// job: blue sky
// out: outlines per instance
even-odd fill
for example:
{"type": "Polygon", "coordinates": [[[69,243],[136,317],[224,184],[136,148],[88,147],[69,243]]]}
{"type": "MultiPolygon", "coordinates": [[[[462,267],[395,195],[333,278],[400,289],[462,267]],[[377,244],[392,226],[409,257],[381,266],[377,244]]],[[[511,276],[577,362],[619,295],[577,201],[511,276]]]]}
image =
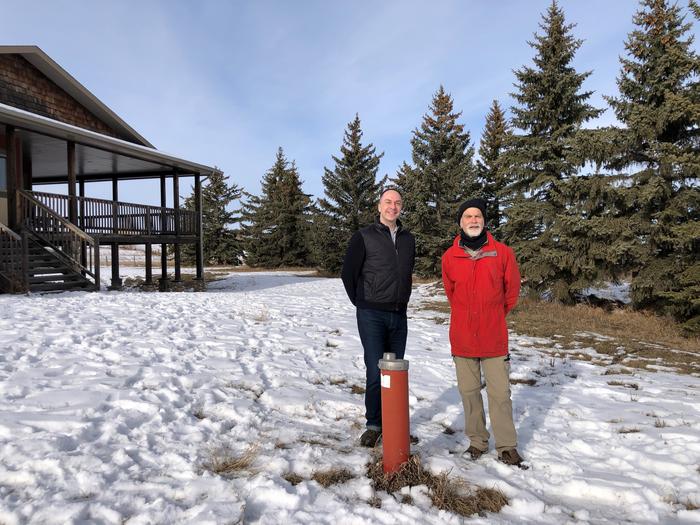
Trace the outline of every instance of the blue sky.
{"type": "MultiPolygon", "coordinates": [[[[1,2],[0,35],[3,44],[36,44],[160,150],[204,164],[220,166],[235,183],[256,194],[260,189],[259,180],[273,162],[278,145],[283,147],[288,158],[296,161],[307,192],[321,196],[323,167],[333,167],[331,155],[338,154],[346,124],[359,112],[366,142],[372,142],[383,155],[379,173],[394,176],[399,165],[410,158],[410,133],[419,125],[435,91],[444,84],[477,148],[489,105],[497,98],[506,109],[512,104],[513,70],[532,63],[533,51],[528,44],[550,2],[546,0],[458,1],[454,0],[326,1],[319,0],[199,1],[74,0],[1,2]]],[[[562,0],[560,4],[577,37],[585,40],[573,63],[579,71],[593,70],[584,87],[594,91],[593,104],[605,108],[602,95],[615,95],[619,62],[638,2],[629,0],[562,0]]],[[[120,190],[121,200],[157,201],[157,184],[135,184],[120,190]]],[[[597,122],[604,125],[615,120],[609,109],[597,122]]],[[[101,190],[88,188],[89,196],[101,190]]]]}

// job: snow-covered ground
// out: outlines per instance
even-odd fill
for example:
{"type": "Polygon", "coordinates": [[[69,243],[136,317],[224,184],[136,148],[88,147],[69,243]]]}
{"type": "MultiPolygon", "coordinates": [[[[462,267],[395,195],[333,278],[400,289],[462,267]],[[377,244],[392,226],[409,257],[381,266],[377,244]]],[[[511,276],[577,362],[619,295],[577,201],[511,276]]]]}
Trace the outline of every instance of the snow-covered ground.
{"type": "Polygon", "coordinates": [[[459,523],[700,523],[700,457],[700,378],[666,372],[605,375],[606,367],[551,353],[547,342],[512,333],[513,379],[535,379],[536,385],[513,384],[513,400],[520,450],[531,466],[525,471],[498,463],[493,450],[475,463],[459,455],[466,447],[461,407],[447,340],[447,324],[435,324],[436,313],[416,307],[432,293],[430,285],[417,286],[409,314],[411,432],[420,440],[412,449],[433,472],[446,471],[477,485],[500,488],[511,501],[499,514],[464,519],[432,507],[422,486],[411,489],[412,504],[380,492],[381,509],[367,503],[374,495],[364,468],[371,454],[356,444],[363,425],[363,397],[350,388],[364,383],[364,370],[353,310],[339,280],[280,273],[239,273],[214,283],[203,293],[78,292],[58,294],[0,297],[0,524],[25,524],[326,523],[330,524],[459,523]],[[252,466],[227,478],[210,473],[204,466],[221,451],[255,454],[252,466]],[[325,488],[310,479],[314,472],[335,467],[347,467],[356,478],[325,488]],[[305,479],[294,486],[284,479],[291,472],[305,479]]]}

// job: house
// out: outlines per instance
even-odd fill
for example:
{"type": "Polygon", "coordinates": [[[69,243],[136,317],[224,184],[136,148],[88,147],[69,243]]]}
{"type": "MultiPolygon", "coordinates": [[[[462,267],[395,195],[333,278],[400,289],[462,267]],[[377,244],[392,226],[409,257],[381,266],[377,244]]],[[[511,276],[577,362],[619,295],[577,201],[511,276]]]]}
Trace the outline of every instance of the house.
{"type": "Polygon", "coordinates": [[[100,289],[100,250],[111,250],[112,288],[120,288],[118,246],[132,244],[145,245],[146,284],[153,285],[152,244],[161,245],[160,290],[168,289],[167,245],[174,254],[174,284],[181,281],[181,245],[188,243],[196,245],[196,279],[203,281],[201,206],[201,184],[214,168],[160,152],[41,50],[35,46],[0,46],[0,292],[82,289],[100,289]],[[160,207],[119,201],[119,182],[139,179],[160,179],[160,207]],[[194,177],[196,210],[180,208],[179,188],[182,177],[194,177]],[[86,189],[92,182],[112,182],[112,200],[86,197],[86,189]],[[67,194],[43,193],[41,185],[67,184],[67,194]],[[172,192],[173,208],[166,207],[167,192],[172,192]]]}

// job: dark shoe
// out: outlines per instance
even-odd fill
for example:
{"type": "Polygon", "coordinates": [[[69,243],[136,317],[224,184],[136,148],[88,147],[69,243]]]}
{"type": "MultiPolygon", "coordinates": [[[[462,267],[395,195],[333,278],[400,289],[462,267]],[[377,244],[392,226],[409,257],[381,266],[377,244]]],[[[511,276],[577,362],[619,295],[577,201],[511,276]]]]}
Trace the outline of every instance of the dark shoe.
{"type": "Polygon", "coordinates": [[[516,449],[509,449],[504,451],[499,454],[499,460],[504,463],[508,465],[512,465],[516,466],[521,467],[524,460],[519,454],[516,449]]]}
{"type": "Polygon", "coordinates": [[[466,451],[467,452],[464,452],[469,454],[472,460],[478,460],[481,456],[487,452],[486,450],[482,450],[478,449],[475,447],[470,445],[466,451]]]}
{"type": "Polygon", "coordinates": [[[382,433],[379,431],[371,429],[367,429],[361,436],[360,441],[361,446],[371,448],[375,447],[379,442],[381,438],[382,433]]]}

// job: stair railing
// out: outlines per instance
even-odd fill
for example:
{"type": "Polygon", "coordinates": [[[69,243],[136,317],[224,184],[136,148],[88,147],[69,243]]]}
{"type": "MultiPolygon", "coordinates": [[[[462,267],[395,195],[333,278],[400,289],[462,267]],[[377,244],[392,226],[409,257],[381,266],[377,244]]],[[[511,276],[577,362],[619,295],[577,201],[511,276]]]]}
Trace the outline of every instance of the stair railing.
{"type": "Polygon", "coordinates": [[[21,214],[20,220],[22,225],[29,235],[39,241],[57,257],[85,276],[93,278],[95,288],[99,290],[100,286],[99,243],[93,238],[69,221],[23,190],[17,190],[21,214]],[[81,252],[86,254],[84,265],[81,261],[81,252]]]}
{"type": "Polygon", "coordinates": [[[23,263],[23,246],[21,237],[4,224],[0,223],[0,290],[12,293],[27,290],[27,284],[25,280],[25,274],[23,263]]]}

